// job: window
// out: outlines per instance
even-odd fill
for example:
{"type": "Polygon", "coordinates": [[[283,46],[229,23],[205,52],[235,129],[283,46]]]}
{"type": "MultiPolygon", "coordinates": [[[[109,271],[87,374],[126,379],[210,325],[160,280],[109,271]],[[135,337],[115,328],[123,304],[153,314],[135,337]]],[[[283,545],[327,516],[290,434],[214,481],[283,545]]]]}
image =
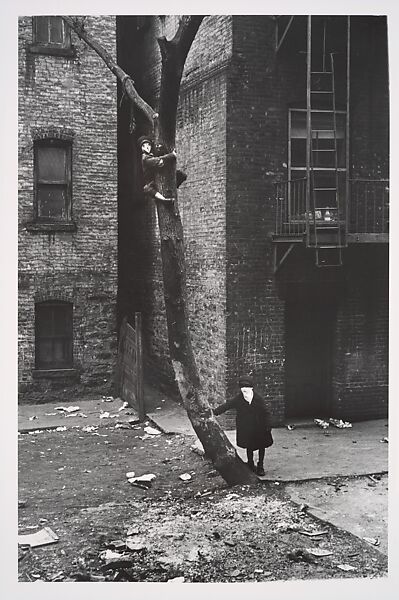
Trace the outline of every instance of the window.
{"type": "Polygon", "coordinates": [[[49,223],[54,222],[67,222],[71,220],[71,206],[72,202],[71,183],[71,144],[65,141],[50,139],[35,141],[35,204],[36,220],[49,223]]]}
{"type": "Polygon", "coordinates": [[[53,48],[69,49],[71,46],[70,30],[61,17],[53,16],[38,16],[33,18],[33,35],[34,43],[38,46],[45,46],[53,48]]]}
{"type": "Polygon", "coordinates": [[[73,311],[72,304],[65,302],[53,302],[41,302],[36,304],[35,309],[35,357],[36,369],[44,370],[57,369],[67,369],[72,368],[73,362],[73,325],[72,321],[73,311]]]}

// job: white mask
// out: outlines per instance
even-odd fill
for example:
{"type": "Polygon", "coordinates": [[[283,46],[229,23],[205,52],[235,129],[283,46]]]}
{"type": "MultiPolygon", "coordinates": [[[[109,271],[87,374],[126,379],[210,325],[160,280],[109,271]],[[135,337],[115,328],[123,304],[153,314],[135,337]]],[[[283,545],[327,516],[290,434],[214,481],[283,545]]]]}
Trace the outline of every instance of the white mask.
{"type": "Polygon", "coordinates": [[[252,401],[254,392],[252,387],[241,387],[240,389],[245,400],[249,403],[252,401]]]}

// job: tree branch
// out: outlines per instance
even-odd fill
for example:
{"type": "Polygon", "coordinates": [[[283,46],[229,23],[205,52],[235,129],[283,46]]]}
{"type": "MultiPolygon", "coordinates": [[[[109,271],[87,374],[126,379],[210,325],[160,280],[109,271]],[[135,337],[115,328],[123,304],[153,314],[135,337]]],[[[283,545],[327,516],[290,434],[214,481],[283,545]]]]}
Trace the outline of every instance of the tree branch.
{"type": "Polygon", "coordinates": [[[127,95],[137,108],[141,110],[152,125],[154,121],[158,118],[158,114],[140,96],[134,86],[134,83],[130,76],[118,65],[108,51],[95,40],[93,36],[86,32],[77,18],[73,18],[66,16],[62,16],[63,19],[72,30],[95,51],[109,69],[118,79],[121,83],[127,95]]]}

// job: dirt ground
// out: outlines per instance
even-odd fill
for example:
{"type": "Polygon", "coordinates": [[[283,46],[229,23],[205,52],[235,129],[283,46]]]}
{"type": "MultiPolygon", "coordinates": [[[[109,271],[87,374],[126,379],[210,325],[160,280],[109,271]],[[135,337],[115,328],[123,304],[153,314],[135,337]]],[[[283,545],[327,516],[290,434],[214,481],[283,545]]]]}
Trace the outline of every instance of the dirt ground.
{"type": "Polygon", "coordinates": [[[19,547],[19,581],[166,581],[183,577],[185,582],[275,581],[294,579],[311,579],[379,577],[387,575],[387,558],[372,546],[351,534],[327,524],[307,514],[306,507],[292,502],[284,492],[284,484],[272,483],[228,488],[209,462],[191,450],[192,438],[176,435],[149,435],[144,430],[145,425],[131,426],[126,424],[122,427],[105,426],[86,432],[80,427],[19,435],[19,534],[33,533],[44,527],[50,527],[59,537],[58,543],[34,548],[19,547]],[[149,489],[138,488],[127,482],[126,473],[133,471],[138,476],[151,473],[156,476],[149,489]],[[184,482],[179,476],[187,472],[192,478],[184,482]],[[309,536],[313,532],[325,532],[315,536],[309,536]],[[327,555],[316,556],[323,550],[327,555]]]}

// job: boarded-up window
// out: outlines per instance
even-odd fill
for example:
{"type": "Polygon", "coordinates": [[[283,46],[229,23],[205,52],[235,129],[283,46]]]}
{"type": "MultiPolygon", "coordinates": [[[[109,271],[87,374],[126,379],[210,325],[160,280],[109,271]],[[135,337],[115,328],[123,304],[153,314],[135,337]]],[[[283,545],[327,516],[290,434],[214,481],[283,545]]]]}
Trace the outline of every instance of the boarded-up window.
{"type": "Polygon", "coordinates": [[[71,44],[70,35],[70,30],[61,17],[53,16],[38,16],[33,18],[33,32],[34,42],[39,45],[60,47],[61,48],[69,48],[71,44]]]}
{"type": "Polygon", "coordinates": [[[71,218],[71,145],[67,143],[63,143],[58,140],[49,139],[36,142],[35,147],[35,185],[36,207],[36,219],[43,221],[69,221],[71,218]]]}
{"type": "Polygon", "coordinates": [[[35,361],[37,369],[49,369],[72,368],[73,364],[73,307],[71,303],[59,302],[42,302],[35,305],[35,361]]]}

